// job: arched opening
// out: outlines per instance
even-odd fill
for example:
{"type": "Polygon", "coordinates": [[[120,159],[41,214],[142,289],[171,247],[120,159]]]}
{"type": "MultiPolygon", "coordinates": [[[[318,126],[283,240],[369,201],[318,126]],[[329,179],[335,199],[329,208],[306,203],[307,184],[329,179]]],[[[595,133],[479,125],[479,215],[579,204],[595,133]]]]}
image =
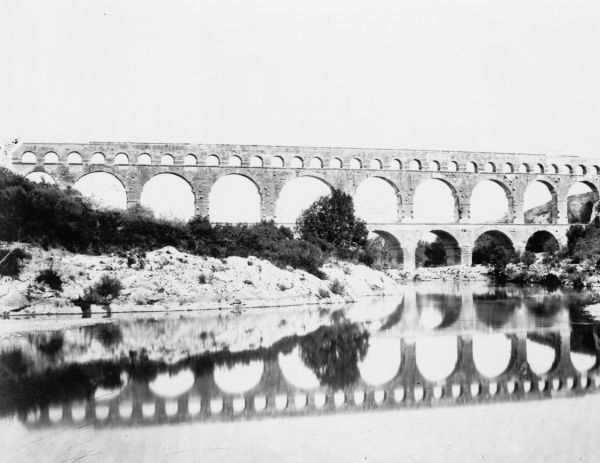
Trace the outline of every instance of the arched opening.
{"type": "Polygon", "coordinates": [[[374,158],[376,159],[371,160],[370,167],[372,169],[378,170],[382,169],[382,162],[378,159],[374,158]]]}
{"type": "Polygon", "coordinates": [[[529,173],[530,169],[528,164],[526,163],[522,163],[519,167],[519,173],[529,173]]]}
{"type": "Polygon", "coordinates": [[[291,159],[290,166],[292,168],[303,168],[304,164],[302,158],[296,156],[291,159]]]}
{"type": "Polygon", "coordinates": [[[494,163],[490,162],[487,162],[485,166],[485,172],[488,173],[495,173],[496,171],[496,167],[494,163]]]}
{"type": "Polygon", "coordinates": [[[437,161],[431,161],[429,166],[429,170],[435,172],[440,171],[440,163],[437,161]]]}
{"type": "Polygon", "coordinates": [[[577,182],[568,190],[567,199],[567,209],[568,223],[589,223],[593,211],[593,207],[599,198],[598,191],[592,183],[584,182],[577,182]]]}
{"type": "Polygon", "coordinates": [[[259,190],[255,183],[244,175],[233,174],[219,178],[211,188],[209,196],[209,217],[211,222],[216,223],[256,223],[261,221],[261,198],[259,190]]]}
{"type": "Polygon", "coordinates": [[[390,169],[395,170],[400,170],[402,169],[402,165],[401,161],[397,159],[393,159],[390,164],[390,169]]]}
{"type": "Polygon", "coordinates": [[[543,165],[538,163],[534,167],[534,173],[538,174],[542,174],[544,173],[544,169],[543,165]]]}
{"type": "Polygon", "coordinates": [[[53,177],[47,173],[45,172],[35,171],[37,172],[32,172],[26,175],[25,178],[30,181],[37,183],[42,183],[54,185],[56,183],[53,177]]]}
{"type": "Polygon", "coordinates": [[[394,236],[387,232],[379,230],[375,230],[369,233],[368,237],[370,246],[372,251],[375,256],[374,266],[380,268],[401,268],[403,263],[403,254],[401,245],[394,236]]]}
{"type": "Polygon", "coordinates": [[[150,382],[149,387],[152,392],[159,397],[170,398],[178,397],[191,389],[195,382],[195,378],[193,372],[187,368],[185,369],[173,374],[169,373],[161,373],[157,375],[155,379],[150,382]]]}
{"type": "Polygon", "coordinates": [[[575,327],[571,332],[570,343],[570,359],[573,366],[577,371],[583,373],[595,367],[598,361],[597,353],[599,342],[598,334],[594,325],[580,325],[575,327]]]}
{"type": "Polygon", "coordinates": [[[276,202],[276,222],[284,224],[290,224],[294,223],[302,211],[306,209],[319,198],[331,194],[331,187],[322,180],[314,177],[304,176],[292,179],[285,184],[282,189],[276,202]]]}
{"type": "Polygon", "coordinates": [[[92,172],[81,177],[75,182],[74,187],[77,190],[84,196],[88,198],[98,206],[104,208],[125,209],[127,205],[127,196],[125,188],[121,181],[117,177],[110,173],[106,172],[92,172]]]}
{"type": "Polygon", "coordinates": [[[475,335],[472,340],[473,358],[475,366],[479,373],[488,378],[494,378],[502,374],[509,366],[512,355],[512,343],[510,338],[503,334],[495,334],[475,335]]]}
{"type": "Polygon", "coordinates": [[[470,219],[472,223],[505,223],[511,221],[512,201],[509,200],[509,194],[507,188],[500,183],[492,180],[484,180],[476,185],[472,192],[470,202],[470,219]]]}
{"type": "Polygon", "coordinates": [[[188,221],[195,215],[195,197],[191,185],[184,179],[177,175],[169,173],[162,173],[153,177],[144,184],[140,198],[140,204],[149,209],[154,213],[155,217],[171,220],[177,220],[188,221]],[[169,194],[165,195],[168,190],[169,194]]]}
{"type": "Polygon", "coordinates": [[[434,267],[458,265],[461,261],[461,255],[460,248],[457,241],[452,235],[445,231],[439,230],[434,230],[421,237],[418,242],[415,258],[417,267],[434,267]]]}
{"type": "Polygon", "coordinates": [[[421,162],[418,160],[414,159],[410,161],[408,165],[408,170],[419,171],[421,170],[422,166],[421,162]]]}
{"type": "Polygon", "coordinates": [[[587,168],[583,165],[579,165],[577,170],[577,174],[580,175],[586,175],[587,173],[587,168]]]}
{"type": "Polygon", "coordinates": [[[512,164],[510,163],[505,163],[503,167],[503,173],[512,173],[514,172],[514,168],[512,164]]]}
{"type": "Polygon", "coordinates": [[[119,153],[115,156],[114,163],[116,165],[125,165],[129,164],[129,159],[126,153],[119,153]]]}
{"type": "Polygon", "coordinates": [[[67,158],[67,163],[70,165],[78,165],[82,164],[82,159],[81,155],[77,152],[70,152],[67,158]]]}
{"type": "Polygon", "coordinates": [[[593,166],[593,171],[595,175],[600,175],[600,167],[596,165],[593,166]]]}
{"type": "Polygon", "coordinates": [[[240,167],[242,164],[242,160],[239,156],[235,155],[231,155],[229,158],[229,162],[228,163],[230,167],[240,167]]]}
{"type": "Polygon", "coordinates": [[[302,389],[312,389],[316,388],[321,384],[315,373],[303,362],[301,355],[300,347],[295,347],[291,352],[286,354],[280,353],[278,356],[278,362],[282,373],[287,382],[296,387],[302,389]]]}
{"type": "Polygon", "coordinates": [[[170,166],[174,165],[174,160],[173,156],[169,154],[162,155],[160,163],[161,165],[170,166]]]}
{"type": "Polygon", "coordinates": [[[251,166],[249,167],[263,167],[263,159],[259,156],[255,156],[251,157],[249,165],[251,166]]]}
{"type": "Polygon", "coordinates": [[[527,361],[533,373],[537,375],[542,375],[548,373],[554,365],[556,360],[556,350],[555,346],[561,341],[559,339],[555,339],[555,334],[552,333],[548,335],[527,335],[526,345],[527,361]]]}
{"type": "Polygon", "coordinates": [[[462,296],[458,294],[454,294],[430,292],[424,293],[417,292],[415,300],[418,316],[419,327],[429,330],[440,330],[454,325],[459,318],[462,307],[462,296]]]}
{"type": "Polygon", "coordinates": [[[452,187],[444,181],[437,179],[429,179],[420,183],[416,188],[413,203],[413,217],[415,222],[420,223],[453,223],[457,221],[458,199],[456,193],[452,187]]]}
{"type": "Polygon", "coordinates": [[[316,169],[320,169],[323,167],[323,163],[321,159],[317,157],[315,157],[311,159],[310,164],[310,168],[316,169]]]}
{"type": "Polygon", "coordinates": [[[37,160],[36,156],[33,152],[29,151],[22,153],[21,159],[21,163],[26,164],[36,164],[37,160]]]}
{"type": "Polygon", "coordinates": [[[283,158],[279,156],[276,156],[272,158],[271,163],[271,167],[276,168],[283,168],[284,166],[284,162],[283,158]]]}
{"type": "Polygon", "coordinates": [[[536,253],[544,252],[548,252],[552,253],[558,250],[560,246],[558,241],[555,236],[551,233],[547,231],[536,231],[528,240],[526,246],[526,250],[536,253]]]}
{"type": "Polygon", "coordinates": [[[150,155],[146,153],[145,153],[138,155],[138,165],[151,165],[152,163],[152,159],[150,155]]]}
{"type": "Polygon", "coordinates": [[[495,230],[491,230],[483,233],[477,238],[474,244],[472,261],[473,265],[484,264],[493,264],[499,259],[508,258],[514,254],[514,246],[510,238],[502,232],[495,230]]]}
{"type": "Polygon", "coordinates": [[[44,157],[44,164],[57,164],[59,160],[58,155],[54,152],[48,152],[44,157]]]}
{"type": "Polygon", "coordinates": [[[356,190],[354,197],[355,208],[357,216],[369,223],[396,223],[398,220],[398,214],[399,204],[397,191],[391,183],[379,177],[371,177],[360,183],[356,190]]]}
{"type": "Polygon", "coordinates": [[[230,366],[223,365],[215,367],[213,377],[216,384],[222,391],[233,394],[241,394],[248,391],[257,385],[260,381],[262,377],[264,369],[264,363],[260,360],[254,360],[244,364],[240,362],[230,366]]]}
{"type": "Polygon", "coordinates": [[[339,169],[343,167],[343,164],[341,159],[336,157],[337,158],[332,158],[330,161],[330,168],[339,169]]]}
{"type": "Polygon", "coordinates": [[[471,161],[466,163],[466,171],[470,173],[476,173],[478,172],[478,168],[476,163],[471,161]]]}
{"type": "Polygon", "coordinates": [[[562,168],[561,170],[563,174],[569,175],[573,174],[573,170],[571,165],[565,164],[562,168]]]}
{"type": "Polygon", "coordinates": [[[95,152],[90,159],[90,164],[95,165],[101,165],[106,164],[106,159],[104,154],[99,152],[95,152]]]}
{"type": "Polygon", "coordinates": [[[551,173],[555,174],[559,174],[559,168],[556,164],[552,164],[551,167],[551,173]]]}
{"type": "Polygon", "coordinates": [[[191,154],[187,154],[184,158],[183,161],[183,165],[186,166],[196,166],[197,164],[197,159],[195,155],[191,154]]]}
{"type": "Polygon", "coordinates": [[[447,170],[450,172],[458,172],[459,168],[459,166],[457,162],[455,161],[449,161],[447,165],[447,170]]]}
{"type": "Polygon", "coordinates": [[[206,166],[213,167],[219,166],[220,165],[220,161],[219,157],[213,154],[210,154],[206,159],[206,166]]]}
{"type": "Polygon", "coordinates": [[[401,364],[401,343],[399,338],[377,337],[371,336],[369,340],[369,346],[365,356],[362,360],[358,362],[358,368],[362,379],[367,383],[373,386],[383,385],[391,380],[398,374],[401,364]]]}
{"type": "Polygon", "coordinates": [[[349,166],[350,169],[361,169],[362,167],[362,163],[359,159],[355,158],[351,160],[349,166]]]}
{"type": "Polygon", "coordinates": [[[415,359],[418,370],[427,380],[434,381],[441,381],[447,378],[454,370],[456,366],[458,358],[458,340],[457,336],[434,336],[430,337],[418,337],[415,341],[415,359]]]}
{"type": "Polygon", "coordinates": [[[524,220],[526,224],[549,224],[557,222],[558,207],[557,202],[557,196],[555,191],[548,183],[541,181],[534,181],[528,185],[524,195],[524,220]]]}

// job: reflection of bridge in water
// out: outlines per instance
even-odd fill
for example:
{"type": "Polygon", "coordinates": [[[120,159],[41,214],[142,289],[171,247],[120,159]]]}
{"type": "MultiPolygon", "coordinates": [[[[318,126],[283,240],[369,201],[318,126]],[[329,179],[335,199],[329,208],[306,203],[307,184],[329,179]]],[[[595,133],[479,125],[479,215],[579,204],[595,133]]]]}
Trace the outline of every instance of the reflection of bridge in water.
{"type": "Polygon", "coordinates": [[[99,426],[133,426],[200,421],[240,420],[338,412],[473,404],[582,395],[600,389],[600,376],[597,345],[594,335],[591,349],[571,349],[578,336],[567,328],[529,332],[512,332],[453,336],[375,337],[371,339],[372,358],[367,357],[359,364],[360,376],[347,386],[337,389],[321,384],[311,371],[298,380],[296,351],[279,355],[277,359],[258,360],[230,366],[216,366],[213,371],[195,374],[187,367],[171,375],[163,372],[151,381],[124,378],[124,386],[114,390],[97,389],[94,397],[83,402],[70,401],[43,407],[35,412],[19,415],[28,427],[43,427],[53,425],[70,425],[86,422],[99,426]],[[485,365],[490,356],[500,360],[493,368],[485,365]],[[541,349],[546,353],[534,360],[532,353],[539,354],[541,349]],[[373,365],[384,367],[385,371],[374,371],[373,365]]]}

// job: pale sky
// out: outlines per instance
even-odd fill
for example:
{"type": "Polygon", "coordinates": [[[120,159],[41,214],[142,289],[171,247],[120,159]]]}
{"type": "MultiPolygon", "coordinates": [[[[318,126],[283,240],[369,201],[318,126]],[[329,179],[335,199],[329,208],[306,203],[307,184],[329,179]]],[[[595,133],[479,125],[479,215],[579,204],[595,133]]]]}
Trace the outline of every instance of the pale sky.
{"type": "Polygon", "coordinates": [[[1,1],[0,6],[0,138],[19,137],[23,140],[56,142],[119,141],[186,142],[450,149],[592,155],[600,156],[600,89],[600,4],[596,1],[471,1],[451,0],[379,1],[169,1],[1,1]]]}

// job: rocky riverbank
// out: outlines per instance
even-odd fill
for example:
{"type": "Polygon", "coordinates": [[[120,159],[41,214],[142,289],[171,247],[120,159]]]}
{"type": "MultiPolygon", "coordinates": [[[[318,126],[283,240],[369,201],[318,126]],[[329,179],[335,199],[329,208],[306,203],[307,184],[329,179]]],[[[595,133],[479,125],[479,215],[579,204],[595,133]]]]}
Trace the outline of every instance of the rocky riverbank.
{"type": "MultiPolygon", "coordinates": [[[[120,281],[123,287],[118,297],[110,302],[111,313],[132,312],[155,312],[166,311],[256,307],[307,304],[340,304],[354,301],[362,297],[400,294],[401,288],[390,276],[362,265],[357,265],[345,262],[331,261],[321,267],[325,280],[304,271],[290,268],[280,269],[267,261],[255,258],[230,257],[225,259],[210,258],[183,253],[172,247],[165,247],[135,258],[104,255],[97,256],[74,254],[57,249],[45,250],[31,245],[19,245],[30,254],[18,279],[3,277],[0,283],[0,312],[23,315],[34,314],[81,314],[81,309],[72,302],[82,296],[86,288],[91,286],[105,274],[120,281]],[[62,290],[53,290],[35,280],[42,269],[55,269],[63,281],[62,290]]],[[[92,305],[92,312],[101,313],[106,311],[106,307],[92,305]]]]}

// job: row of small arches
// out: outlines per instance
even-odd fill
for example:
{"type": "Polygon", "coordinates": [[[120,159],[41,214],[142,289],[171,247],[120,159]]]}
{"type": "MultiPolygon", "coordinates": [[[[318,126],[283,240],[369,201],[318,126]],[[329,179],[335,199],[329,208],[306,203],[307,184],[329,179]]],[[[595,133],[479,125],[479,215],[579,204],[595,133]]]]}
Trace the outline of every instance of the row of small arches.
{"type": "MultiPolygon", "coordinates": [[[[483,167],[482,172],[489,173],[521,173],[583,175],[588,174],[588,168],[583,165],[573,166],[566,164],[560,167],[556,163],[547,167],[539,163],[532,166],[524,162],[518,166],[506,162],[500,169],[494,162],[488,162],[483,167]]],[[[444,168],[439,161],[429,161],[428,171],[440,171],[457,172],[461,169],[456,161],[449,161],[444,168]]],[[[89,163],[93,165],[101,165],[106,164],[106,156],[100,152],[96,152],[91,157],[89,163]]],[[[129,155],[121,152],[114,157],[114,165],[130,165],[129,155]]],[[[20,161],[24,164],[35,164],[37,160],[35,153],[30,151],[23,153],[20,161]]],[[[83,164],[82,156],[77,152],[71,152],[67,157],[67,163],[72,165],[83,164]]],[[[424,169],[423,162],[413,159],[404,166],[406,170],[419,171],[424,169]]],[[[211,154],[206,158],[205,165],[213,167],[223,165],[221,160],[217,155],[211,154]]],[[[44,164],[59,164],[59,158],[55,152],[48,152],[44,157],[44,164]]],[[[192,154],[187,154],[183,159],[183,166],[198,166],[198,158],[192,154]]],[[[152,157],[147,153],[142,153],[137,158],[137,165],[152,165],[152,157]]],[[[242,158],[236,155],[230,155],[227,161],[227,166],[238,167],[242,166],[242,158]]],[[[292,157],[288,167],[293,168],[305,168],[305,161],[300,157],[292,157]]],[[[249,167],[265,167],[265,160],[259,156],[253,156],[249,161],[249,167]]],[[[320,169],[325,167],[323,160],[318,157],[313,157],[306,167],[320,169]]],[[[279,168],[285,167],[285,160],[280,156],[275,156],[271,159],[270,167],[279,168]]],[[[175,158],[169,154],[163,154],[160,159],[160,165],[175,165],[175,158]]],[[[358,157],[350,160],[347,167],[351,169],[363,169],[363,163],[358,157]]],[[[466,172],[477,173],[481,170],[479,165],[474,162],[466,162],[465,167],[466,172]]],[[[370,161],[368,168],[376,170],[380,170],[384,168],[383,162],[376,158],[370,161]]],[[[344,168],[342,159],[335,157],[330,160],[328,168],[344,168]]],[[[390,162],[389,169],[396,170],[404,169],[401,160],[395,159],[390,162]]],[[[592,173],[600,175],[600,167],[595,165],[592,173]]]]}

